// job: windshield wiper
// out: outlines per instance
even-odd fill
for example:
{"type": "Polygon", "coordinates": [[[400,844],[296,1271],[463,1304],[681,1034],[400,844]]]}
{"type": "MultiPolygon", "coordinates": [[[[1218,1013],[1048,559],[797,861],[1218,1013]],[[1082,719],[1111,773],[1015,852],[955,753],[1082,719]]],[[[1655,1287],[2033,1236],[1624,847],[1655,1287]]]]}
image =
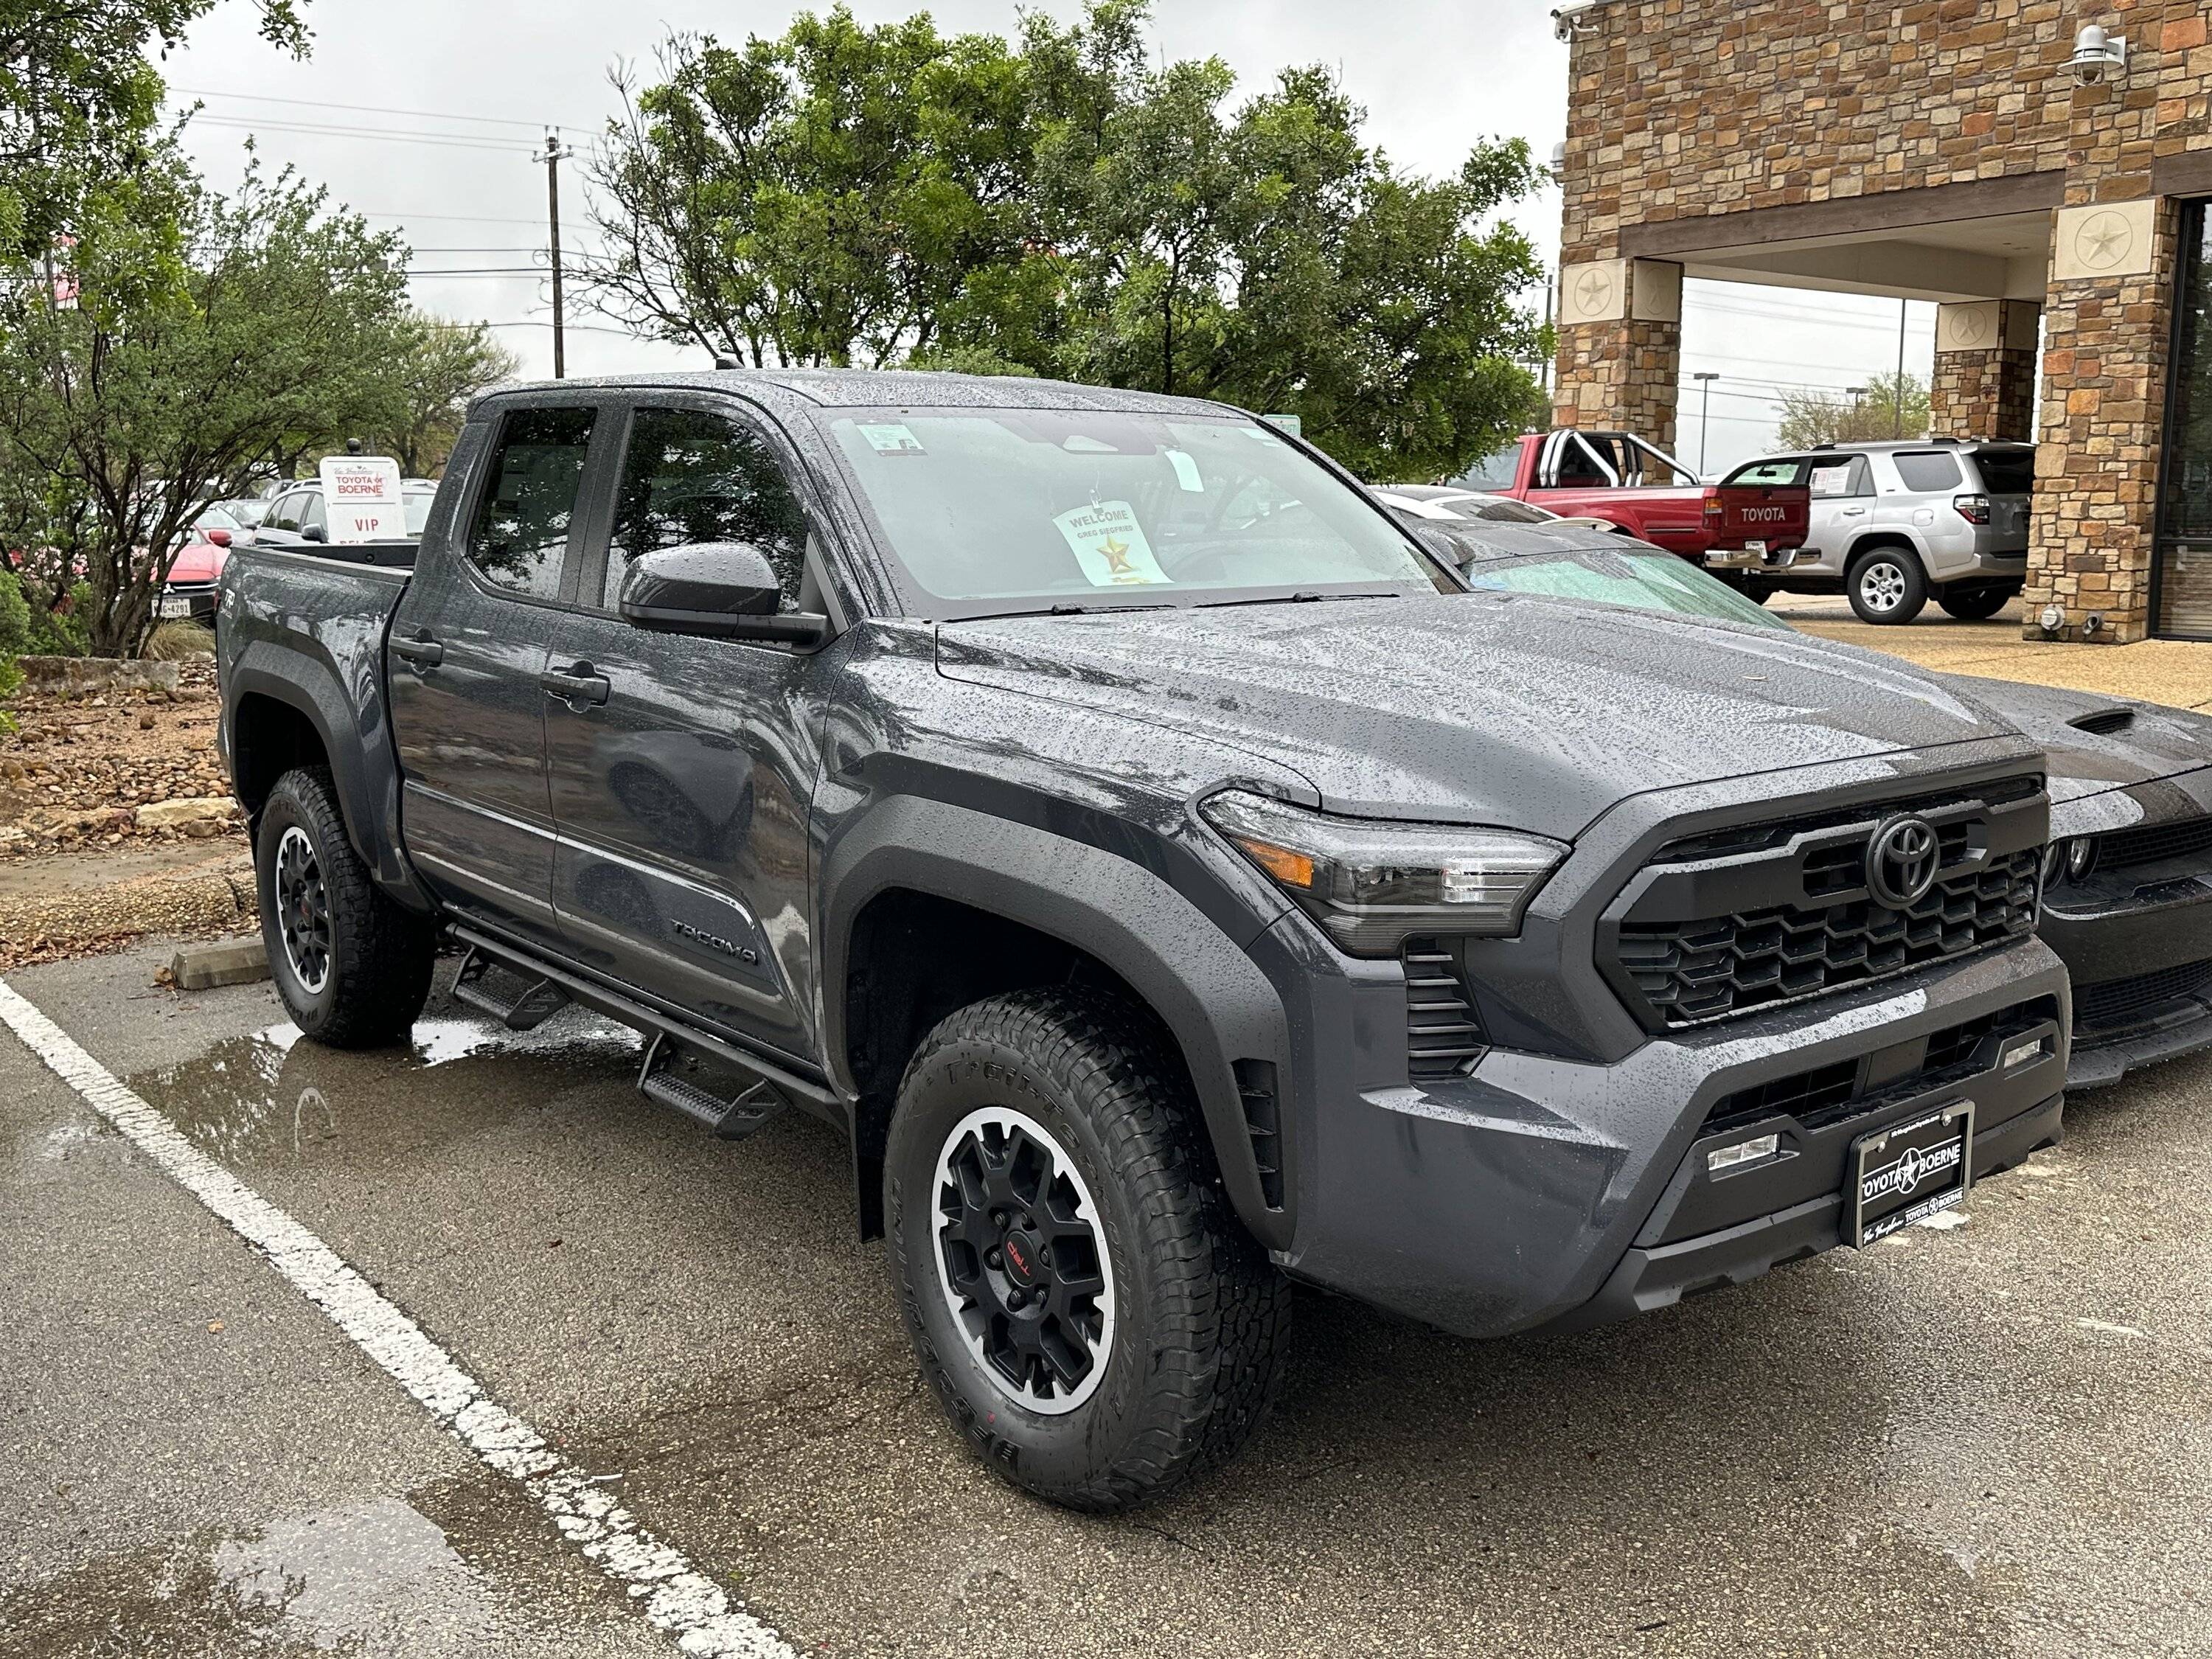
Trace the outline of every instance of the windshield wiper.
{"type": "Polygon", "coordinates": [[[1359,592],[1331,593],[1311,591],[1297,591],[1286,595],[1270,595],[1253,598],[1199,601],[1190,608],[1216,608],[1265,605],[1315,603],[1334,600],[1405,598],[1402,593],[1359,592]]]}

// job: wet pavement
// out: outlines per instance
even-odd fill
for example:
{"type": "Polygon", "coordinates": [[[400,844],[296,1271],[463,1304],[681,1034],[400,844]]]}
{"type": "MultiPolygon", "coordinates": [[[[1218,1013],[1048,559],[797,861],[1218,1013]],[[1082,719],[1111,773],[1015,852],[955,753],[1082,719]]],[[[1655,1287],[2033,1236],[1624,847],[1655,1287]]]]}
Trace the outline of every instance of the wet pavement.
{"type": "MultiPolygon", "coordinates": [[[[807,1653],[933,1655],[2181,1653],[2212,1651],[2212,1381],[2204,1309],[2212,1292],[2212,1061],[2179,1062],[2069,1106],[2068,1145],[1978,1190],[1963,1225],[1915,1229],[1864,1254],[1841,1252],[1638,1322],[1571,1337],[1480,1345],[1451,1340],[1316,1295],[1300,1299],[1291,1381],[1279,1413],[1237,1468],[1133,1518],[1065,1516],[1005,1489],[973,1461],[916,1384],[876,1246],[855,1243],[842,1146],[798,1115],[726,1146],[634,1093],[635,1039],[579,1015],[516,1038],[435,1001],[410,1050],[342,1055],[297,1040],[264,985],[175,997],[149,986],[159,951],[24,971],[10,981],[210,1157],[306,1224],[652,1528],[807,1653]]],[[[613,1655],[675,1652],[520,1492],[444,1434],[319,1312],[3,1031],[0,1039],[0,1454],[16,1520],[0,1551],[0,1653],[613,1655]]]]}

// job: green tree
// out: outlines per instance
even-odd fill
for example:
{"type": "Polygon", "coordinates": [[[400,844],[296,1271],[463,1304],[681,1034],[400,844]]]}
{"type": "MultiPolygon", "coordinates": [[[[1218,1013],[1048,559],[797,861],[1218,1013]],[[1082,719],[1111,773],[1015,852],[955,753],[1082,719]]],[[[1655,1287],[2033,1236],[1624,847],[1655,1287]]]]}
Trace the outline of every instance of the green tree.
{"type": "Polygon", "coordinates": [[[1873,441],[1897,437],[1917,439],[1928,435],[1931,416],[1928,384],[1910,374],[1892,373],[1870,376],[1864,394],[1856,398],[1841,394],[1794,391],[1783,394],[1778,444],[1783,448],[1807,448],[1820,443],[1873,441]]]}
{"type": "Polygon", "coordinates": [[[57,583],[77,563],[90,590],[89,646],[98,655],[135,653],[150,631],[167,569],[208,497],[237,491],[250,474],[289,450],[398,421],[404,398],[393,368],[404,287],[404,251],[394,234],[372,234],[357,216],[328,211],[323,194],[286,171],[271,179],[252,166],[237,194],[226,199],[202,186],[170,143],[160,143],[124,176],[93,179],[81,190],[72,252],[79,295],[73,307],[57,307],[37,283],[0,282],[0,472],[40,480],[40,487],[0,492],[14,522],[0,522],[0,545],[58,550],[57,583]]]}
{"type": "Polygon", "coordinates": [[[411,309],[399,319],[392,344],[392,362],[402,403],[397,418],[363,434],[371,451],[395,458],[407,476],[428,476],[442,467],[464,422],[469,404],[480,394],[517,378],[521,365],[516,355],[495,338],[487,323],[457,323],[411,309]]]}
{"type": "Polygon", "coordinates": [[[1146,0],[1092,0],[1069,26],[1030,14],[1017,48],[988,36],[939,37],[926,16],[866,30],[842,9],[738,50],[675,36],[662,52],[663,82],[637,92],[595,164],[601,230],[616,254],[589,273],[604,309],[655,337],[738,352],[756,363],[965,362],[1232,401],[1303,416],[1308,434],[1356,469],[1398,477],[1447,472],[1518,428],[1534,394],[1543,333],[1521,298],[1543,274],[1526,239],[1497,216],[1536,181],[1525,145],[1483,143],[1449,179],[1409,178],[1359,137],[1364,115],[1323,68],[1286,70],[1268,91],[1233,108],[1234,76],[1218,58],[1153,65],[1146,34],[1146,0]]]}

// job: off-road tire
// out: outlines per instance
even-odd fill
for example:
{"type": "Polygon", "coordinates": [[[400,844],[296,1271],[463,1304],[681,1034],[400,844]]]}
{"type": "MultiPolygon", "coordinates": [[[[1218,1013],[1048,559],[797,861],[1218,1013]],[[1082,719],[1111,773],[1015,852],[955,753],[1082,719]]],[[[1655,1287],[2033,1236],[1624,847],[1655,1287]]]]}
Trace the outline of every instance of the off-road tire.
{"type": "Polygon", "coordinates": [[[1228,1206],[1184,1066],[1151,1016],[1112,994],[1062,985],[993,997],[951,1014],[926,1037],[904,1073],[884,1158],[886,1231],[895,1287],[923,1372],[956,1425],[1000,1475],[1057,1504],[1099,1513],[1133,1507],[1234,1457],[1263,1419],[1277,1391],[1287,1349],[1290,1287],[1228,1206]],[[984,1107],[1008,1109],[1036,1121],[1067,1152],[1093,1198],[1113,1275],[1116,1323],[1097,1391],[1064,1414],[1042,1415],[1003,1387],[967,1346],[939,1274],[935,1184],[939,1158],[963,1118],[984,1107]]]}
{"type": "Polygon", "coordinates": [[[1908,547],[1883,544],[1860,553],[1852,559],[1846,573],[1845,587],[1850,605],[1862,621],[1876,625],[1905,625],[1915,620],[1924,608],[1929,596],[1929,583],[1917,555],[1908,547]],[[1898,597],[1886,608],[1874,602],[1864,591],[1871,574],[1898,597]]]}
{"type": "Polygon", "coordinates": [[[327,769],[292,769],[277,781],[261,811],[255,836],[257,895],[272,980],[294,1024],[307,1036],[332,1048],[352,1048],[382,1046],[404,1037],[426,1003],[434,963],[436,932],[429,920],[405,910],[380,890],[347,836],[327,769]],[[319,866],[329,915],[331,961],[324,984],[311,991],[295,969],[285,948],[276,899],[278,847],[287,828],[303,830],[319,866]]]}
{"type": "Polygon", "coordinates": [[[1995,586],[1947,588],[1937,595],[1937,604],[1948,614],[1956,619],[1978,621],[1993,617],[2022,591],[2018,584],[1995,586]]]}

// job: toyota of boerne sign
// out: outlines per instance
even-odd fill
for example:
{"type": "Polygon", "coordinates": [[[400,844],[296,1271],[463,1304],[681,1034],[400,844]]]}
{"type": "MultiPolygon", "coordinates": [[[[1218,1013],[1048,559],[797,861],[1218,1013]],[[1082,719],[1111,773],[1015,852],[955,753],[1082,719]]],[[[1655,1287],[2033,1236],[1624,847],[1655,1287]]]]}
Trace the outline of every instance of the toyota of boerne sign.
{"type": "Polygon", "coordinates": [[[319,469],[325,500],[327,539],[335,545],[403,538],[407,535],[399,463],[390,458],[346,455],[323,459],[319,469]]]}

